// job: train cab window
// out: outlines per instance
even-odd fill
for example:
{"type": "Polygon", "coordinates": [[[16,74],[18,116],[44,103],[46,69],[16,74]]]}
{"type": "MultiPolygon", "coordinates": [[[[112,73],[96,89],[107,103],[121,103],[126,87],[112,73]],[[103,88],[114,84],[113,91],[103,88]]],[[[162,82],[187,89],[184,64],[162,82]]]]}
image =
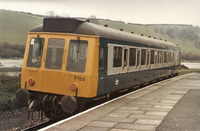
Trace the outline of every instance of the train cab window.
{"type": "Polygon", "coordinates": [[[68,71],[75,72],[79,72],[83,73],[85,70],[87,55],[88,45],[88,41],[78,40],[70,40],[68,51],[67,62],[66,70],[68,71]]]}
{"type": "Polygon", "coordinates": [[[155,54],[155,50],[151,50],[151,59],[150,64],[154,64],[154,62],[155,56],[154,58],[155,54]]]}
{"type": "Polygon", "coordinates": [[[141,52],[141,65],[146,65],[146,49],[142,49],[141,52]]]}
{"type": "Polygon", "coordinates": [[[122,67],[122,47],[114,47],[113,54],[113,67],[122,67]]]}
{"type": "Polygon", "coordinates": [[[63,53],[64,49],[65,41],[64,39],[51,39],[53,38],[49,39],[48,43],[47,52],[45,66],[45,68],[50,69],[61,69],[62,65],[63,53]]]}
{"type": "Polygon", "coordinates": [[[104,69],[104,48],[99,48],[99,68],[100,70],[104,69]]]}
{"type": "Polygon", "coordinates": [[[44,38],[32,38],[30,41],[29,50],[27,62],[27,67],[29,67],[40,68],[41,64],[41,60],[43,52],[44,42],[44,38]]]}
{"type": "Polygon", "coordinates": [[[134,48],[130,48],[129,61],[129,66],[135,66],[136,64],[136,49],[134,48]]]}

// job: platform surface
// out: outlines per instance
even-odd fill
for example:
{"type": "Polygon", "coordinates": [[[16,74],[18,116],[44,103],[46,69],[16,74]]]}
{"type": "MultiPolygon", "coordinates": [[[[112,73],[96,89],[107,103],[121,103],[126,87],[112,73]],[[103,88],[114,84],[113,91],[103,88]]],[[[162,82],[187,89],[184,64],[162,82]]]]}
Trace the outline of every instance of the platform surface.
{"type": "Polygon", "coordinates": [[[129,94],[116,100],[103,105],[99,107],[83,113],[80,115],[74,117],[74,118],[61,121],[41,130],[52,131],[182,131],[186,130],[191,131],[196,131],[200,130],[200,74],[196,73],[190,73],[192,74],[181,75],[146,87],[140,90],[129,94]]]}

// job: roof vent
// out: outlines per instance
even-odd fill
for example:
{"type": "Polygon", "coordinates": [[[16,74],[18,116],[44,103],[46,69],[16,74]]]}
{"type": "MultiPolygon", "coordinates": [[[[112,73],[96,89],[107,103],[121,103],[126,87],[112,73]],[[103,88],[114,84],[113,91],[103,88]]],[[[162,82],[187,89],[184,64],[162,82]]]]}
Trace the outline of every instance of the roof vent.
{"type": "Polygon", "coordinates": [[[74,33],[79,25],[82,23],[83,23],[83,21],[72,18],[44,18],[43,23],[43,31],[46,32],[61,32],[70,33],[74,33]]]}

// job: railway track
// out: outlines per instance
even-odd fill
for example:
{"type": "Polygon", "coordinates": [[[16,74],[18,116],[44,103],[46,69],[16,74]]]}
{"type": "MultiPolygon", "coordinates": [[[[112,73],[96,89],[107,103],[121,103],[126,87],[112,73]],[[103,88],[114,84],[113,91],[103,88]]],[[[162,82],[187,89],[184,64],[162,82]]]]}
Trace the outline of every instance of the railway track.
{"type": "Polygon", "coordinates": [[[20,130],[23,131],[36,131],[50,125],[59,121],[66,118],[65,116],[65,118],[55,119],[43,121],[37,124],[34,124],[26,128],[20,130]]]}

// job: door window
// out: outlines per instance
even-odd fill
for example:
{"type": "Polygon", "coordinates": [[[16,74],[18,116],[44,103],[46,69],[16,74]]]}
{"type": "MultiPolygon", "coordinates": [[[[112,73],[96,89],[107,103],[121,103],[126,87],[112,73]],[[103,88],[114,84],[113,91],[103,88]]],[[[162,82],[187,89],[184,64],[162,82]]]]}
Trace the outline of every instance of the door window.
{"type": "Polygon", "coordinates": [[[48,44],[47,52],[46,57],[45,68],[50,69],[61,69],[62,65],[63,53],[64,49],[65,41],[64,39],[51,39],[53,38],[49,39],[48,44]]]}
{"type": "Polygon", "coordinates": [[[78,40],[71,40],[69,44],[68,53],[67,61],[67,65],[66,70],[68,71],[75,72],[79,72],[83,73],[85,70],[87,55],[88,45],[88,41],[78,40]]]}

